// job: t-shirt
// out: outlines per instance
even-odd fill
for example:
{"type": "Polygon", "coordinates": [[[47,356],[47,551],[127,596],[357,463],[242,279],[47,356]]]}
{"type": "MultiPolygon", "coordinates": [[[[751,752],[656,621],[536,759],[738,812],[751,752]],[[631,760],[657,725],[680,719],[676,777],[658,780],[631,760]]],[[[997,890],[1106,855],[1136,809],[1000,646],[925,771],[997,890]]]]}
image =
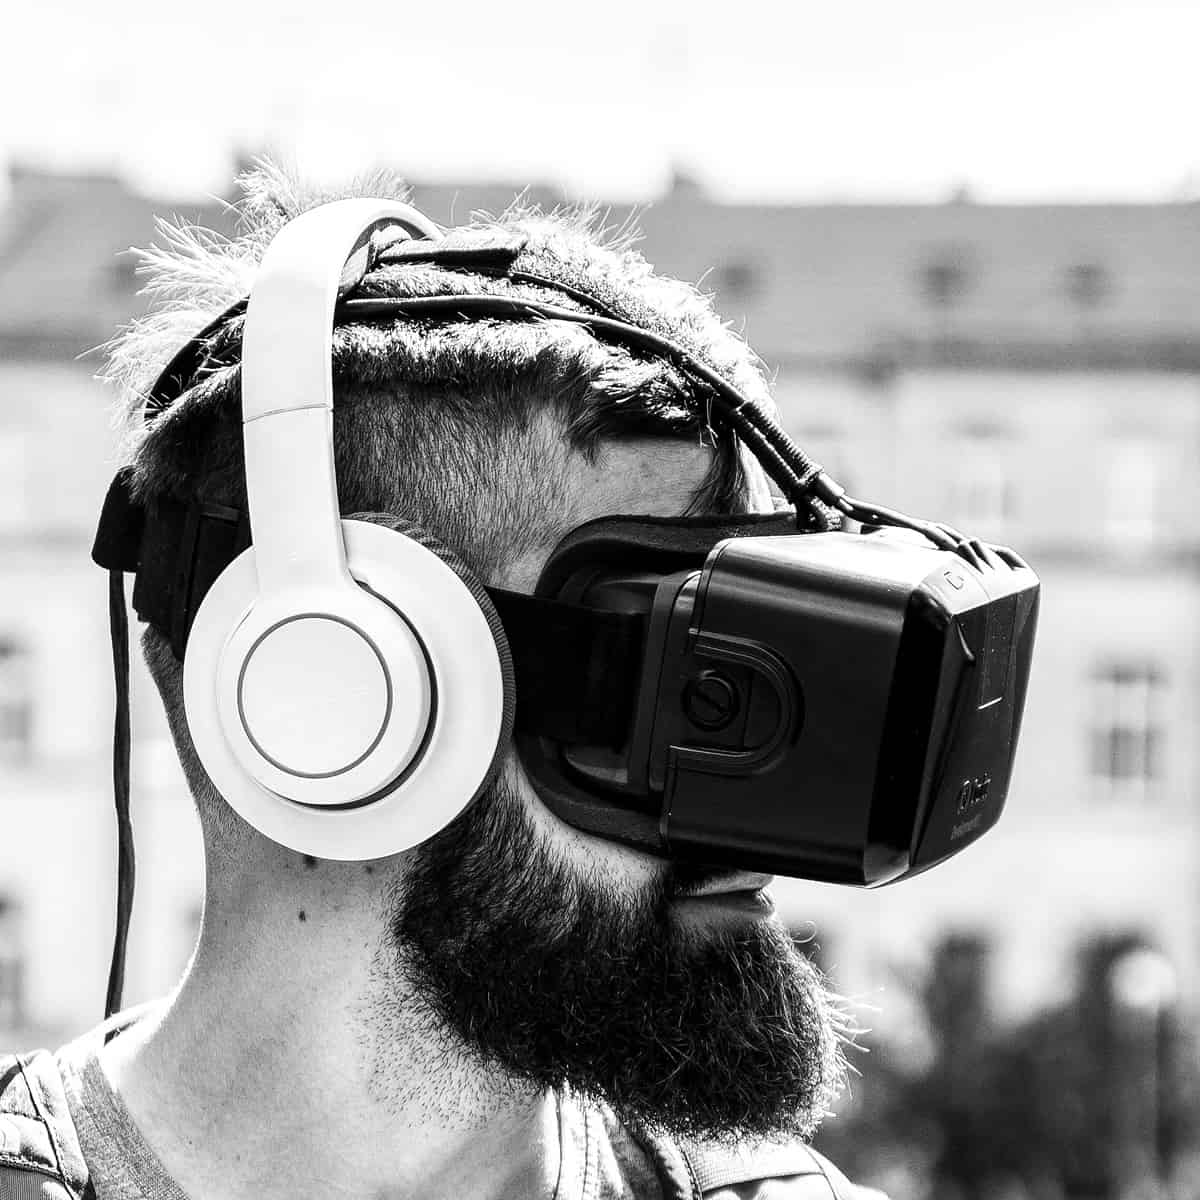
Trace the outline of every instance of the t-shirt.
{"type": "MultiPolygon", "coordinates": [[[[103,1043],[103,1026],[64,1046],[56,1056],[70,1111],[97,1200],[189,1200],[144,1138],[119,1094],[113,1089],[99,1061],[98,1052],[103,1043]]],[[[662,1192],[655,1169],[639,1143],[605,1106],[586,1104],[575,1097],[558,1093],[556,1098],[560,1149],[560,1170],[553,1200],[661,1200],[662,1192]]]]}
{"type": "MultiPolygon", "coordinates": [[[[7,1055],[0,1076],[0,1198],[67,1196],[58,1180],[77,1190],[87,1178],[86,1200],[189,1200],[142,1135],[119,1094],[112,1087],[98,1057],[106,1034],[138,1020],[143,1010],[130,1010],[97,1027],[52,1055],[42,1051],[19,1060],[7,1055]]],[[[886,1200],[878,1192],[853,1187],[835,1167],[800,1142],[750,1143],[732,1148],[693,1143],[685,1148],[666,1136],[629,1129],[603,1104],[586,1103],[572,1094],[554,1094],[559,1146],[559,1171],[553,1200],[700,1200],[773,1200],[886,1200]]]]}

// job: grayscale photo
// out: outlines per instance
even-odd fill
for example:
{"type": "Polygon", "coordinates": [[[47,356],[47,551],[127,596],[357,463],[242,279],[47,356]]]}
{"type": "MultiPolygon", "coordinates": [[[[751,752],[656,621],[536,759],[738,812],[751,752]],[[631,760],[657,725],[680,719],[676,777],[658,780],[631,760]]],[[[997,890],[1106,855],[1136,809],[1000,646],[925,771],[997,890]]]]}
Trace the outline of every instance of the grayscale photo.
{"type": "Polygon", "coordinates": [[[1178,0],[750,4],[460,5],[452,10],[257,2],[229,11],[49,0],[5,13],[0,130],[0,1200],[1200,1200],[1200,217],[1200,9],[1178,0]]]}

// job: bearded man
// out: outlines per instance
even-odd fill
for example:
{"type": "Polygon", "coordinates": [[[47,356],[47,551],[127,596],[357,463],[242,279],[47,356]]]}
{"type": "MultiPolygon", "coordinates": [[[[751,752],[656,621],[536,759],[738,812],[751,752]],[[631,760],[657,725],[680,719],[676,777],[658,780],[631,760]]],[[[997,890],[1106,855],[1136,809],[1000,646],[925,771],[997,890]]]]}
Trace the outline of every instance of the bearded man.
{"type": "MultiPolygon", "coordinates": [[[[200,761],[185,714],[182,661],[167,632],[150,623],[141,640],[200,819],[207,869],[200,940],[183,977],[167,997],[118,1014],[84,1038],[0,1078],[0,1093],[55,1138],[42,1192],[9,1190],[29,1181],[28,1160],[0,1156],[0,1195],[87,1195],[99,1200],[279,1200],[299,1194],[359,1199],[422,1198],[822,1197],[862,1195],[805,1144],[841,1087],[844,1016],[771,908],[767,877],[671,861],[568,826],[543,801],[510,745],[494,780],[449,826],[411,850],[362,863],[309,857],[262,835],[226,802],[200,761]]],[[[340,511],[394,527],[429,531],[486,585],[529,594],[563,534],[594,517],[771,512],[775,502],[762,469],[731,437],[712,431],[696,384],[664,359],[636,355],[569,321],[341,321],[333,332],[334,446],[340,511]]],[[[241,315],[219,322],[175,404],[144,425],[146,391],[173,353],[215,315],[249,292],[266,246],[289,219],[327,199],[266,166],[244,177],[243,231],[234,242],[180,227],[149,259],[153,311],[113,343],[111,373],[127,395],[129,479],[137,501],[246,507],[241,415],[241,315]]],[[[683,337],[743,391],[771,406],[759,362],[694,288],[656,275],[624,241],[605,241],[588,218],[519,210],[447,235],[467,246],[498,231],[521,234],[527,283],[460,266],[384,257],[356,287],[367,298],[482,293],[548,301],[547,279],[586,289],[629,320],[683,337]]],[[[397,185],[375,177],[354,194],[397,195],[397,185]]]]}

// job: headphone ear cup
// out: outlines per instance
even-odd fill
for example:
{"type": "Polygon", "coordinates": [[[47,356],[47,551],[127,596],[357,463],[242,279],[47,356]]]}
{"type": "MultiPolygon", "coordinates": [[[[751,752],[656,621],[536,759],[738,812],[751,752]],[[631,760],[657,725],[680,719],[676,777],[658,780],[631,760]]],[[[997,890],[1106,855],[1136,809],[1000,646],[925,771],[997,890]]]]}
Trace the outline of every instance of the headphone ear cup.
{"type": "Polygon", "coordinates": [[[454,571],[471,592],[486,620],[495,642],[503,683],[503,709],[500,731],[491,765],[471,800],[481,794],[496,778],[511,740],[516,706],[516,692],[515,675],[510,647],[501,619],[482,581],[457,553],[421,525],[394,514],[383,512],[362,512],[348,515],[346,519],[379,525],[411,539],[436,555],[454,571]]]}
{"type": "Polygon", "coordinates": [[[184,667],[185,710],[196,752],[220,794],[248,823],[279,844],[319,858],[358,861],[389,856],[415,847],[451,823],[496,777],[512,737],[515,709],[514,670],[505,631],[483,583],[457,554],[424,529],[384,512],[341,520],[350,584],[347,595],[326,609],[320,594],[300,594],[301,608],[259,616],[259,578],[253,545],[232,561],[211,585],[193,620],[184,667]],[[367,766],[386,782],[354,795],[355,779],[334,793],[326,776],[299,771],[291,761],[266,759],[250,736],[269,720],[310,757],[340,744],[324,737],[323,724],[364,737],[352,664],[342,662],[338,645],[310,660],[305,646],[283,646],[281,681],[259,688],[259,710],[244,704],[245,651],[232,638],[265,640],[254,626],[269,621],[268,633],[318,619],[357,630],[380,662],[385,684],[384,737],[394,714],[415,711],[420,721],[397,726],[403,736],[415,729],[422,739],[414,753],[402,741],[397,756],[377,736],[366,756],[341,770],[342,777],[367,766]],[[413,676],[406,660],[380,657],[391,627],[400,627],[415,641],[422,666],[413,676]],[[334,686],[327,691],[321,682],[327,672],[334,686]]]}

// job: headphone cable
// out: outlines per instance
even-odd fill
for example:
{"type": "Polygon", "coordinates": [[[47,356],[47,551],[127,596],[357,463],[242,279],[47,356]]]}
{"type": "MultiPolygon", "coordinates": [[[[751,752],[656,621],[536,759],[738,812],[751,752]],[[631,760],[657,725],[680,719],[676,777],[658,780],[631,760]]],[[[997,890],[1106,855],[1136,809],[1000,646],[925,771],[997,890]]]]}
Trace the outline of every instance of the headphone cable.
{"type": "Polygon", "coordinates": [[[116,924],[106,999],[105,1019],[120,1011],[124,982],[127,938],[133,900],[135,877],[135,861],[132,825],[130,815],[130,729],[128,628],[123,571],[114,568],[110,571],[109,610],[116,695],[114,734],[113,779],[118,832],[118,863],[116,924]]]}

